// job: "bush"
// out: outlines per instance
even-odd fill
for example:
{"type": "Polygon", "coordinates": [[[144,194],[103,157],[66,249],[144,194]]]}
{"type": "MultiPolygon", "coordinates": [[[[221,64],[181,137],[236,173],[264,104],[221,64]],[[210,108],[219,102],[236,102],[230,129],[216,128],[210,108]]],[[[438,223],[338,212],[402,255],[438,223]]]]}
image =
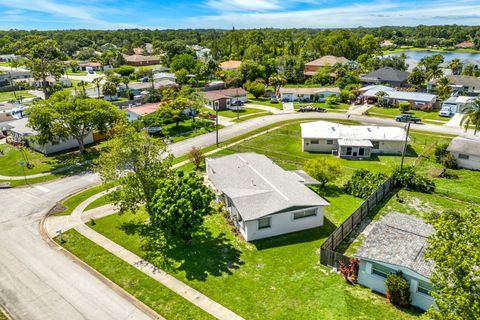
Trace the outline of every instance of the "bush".
{"type": "Polygon", "coordinates": [[[410,295],[409,284],[407,280],[403,276],[401,272],[395,274],[391,274],[387,276],[386,285],[386,294],[387,298],[392,304],[404,307],[409,306],[410,302],[410,295]]]}
{"type": "Polygon", "coordinates": [[[340,273],[342,273],[343,276],[345,281],[350,284],[356,284],[358,279],[359,261],[359,260],[355,258],[351,258],[349,262],[349,265],[347,266],[342,262],[344,261],[340,261],[339,265],[339,269],[340,273]]]}
{"type": "Polygon", "coordinates": [[[400,102],[399,105],[399,111],[402,113],[404,113],[410,110],[410,104],[407,102],[400,102]]]}
{"type": "Polygon", "coordinates": [[[328,96],[325,100],[326,104],[329,106],[335,105],[338,104],[338,98],[334,95],[330,95],[332,96],[328,96]]]}
{"type": "Polygon", "coordinates": [[[441,163],[441,160],[447,153],[448,144],[446,142],[445,144],[441,144],[436,147],[434,153],[435,160],[437,163],[441,163]]]}
{"type": "Polygon", "coordinates": [[[199,170],[203,163],[205,159],[205,157],[202,151],[202,150],[199,149],[195,147],[191,147],[193,148],[188,152],[188,157],[190,161],[194,164],[196,170],[199,170]]]}
{"type": "Polygon", "coordinates": [[[455,169],[457,166],[457,160],[452,154],[448,152],[441,158],[441,164],[446,168],[451,169],[455,169]]]}
{"type": "Polygon", "coordinates": [[[355,172],[350,179],[344,186],[344,191],[348,194],[365,199],[369,197],[387,178],[386,174],[380,173],[372,173],[365,169],[360,169],[355,171],[355,172]]]}
{"type": "Polygon", "coordinates": [[[403,187],[415,191],[426,193],[432,193],[435,189],[435,185],[433,181],[421,175],[416,172],[415,167],[411,166],[405,166],[401,171],[398,167],[393,174],[394,178],[394,184],[398,187],[403,187]]]}
{"type": "Polygon", "coordinates": [[[113,72],[120,74],[122,76],[129,76],[135,72],[135,68],[131,66],[125,65],[113,69],[113,72]]]}
{"type": "Polygon", "coordinates": [[[328,159],[324,157],[320,157],[318,158],[309,160],[305,162],[304,168],[305,172],[313,178],[319,181],[323,186],[328,183],[335,181],[342,172],[341,166],[338,160],[334,159],[328,159]]]}

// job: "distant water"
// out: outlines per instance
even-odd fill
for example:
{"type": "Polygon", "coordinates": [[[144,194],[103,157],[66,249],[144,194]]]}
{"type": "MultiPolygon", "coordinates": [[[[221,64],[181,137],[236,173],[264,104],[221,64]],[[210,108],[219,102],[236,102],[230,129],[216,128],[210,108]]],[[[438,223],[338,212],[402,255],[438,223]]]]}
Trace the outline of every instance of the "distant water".
{"type": "Polygon", "coordinates": [[[457,52],[441,51],[443,52],[427,51],[403,51],[405,52],[400,52],[384,55],[385,56],[399,56],[403,53],[410,59],[418,61],[422,59],[423,57],[432,55],[437,54],[441,54],[444,56],[444,60],[447,61],[457,58],[461,60],[466,59],[480,59],[480,53],[457,52]]]}

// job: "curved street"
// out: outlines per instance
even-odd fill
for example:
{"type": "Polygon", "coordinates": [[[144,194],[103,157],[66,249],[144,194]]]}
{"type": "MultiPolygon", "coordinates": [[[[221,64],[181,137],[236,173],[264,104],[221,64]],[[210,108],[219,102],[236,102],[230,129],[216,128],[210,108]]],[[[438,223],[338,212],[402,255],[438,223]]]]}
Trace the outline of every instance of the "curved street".
{"type": "MultiPolygon", "coordinates": [[[[39,228],[40,221],[56,203],[69,195],[100,183],[99,178],[93,174],[82,174],[38,185],[0,191],[0,304],[5,307],[15,319],[37,319],[41,320],[70,319],[149,319],[149,316],[69,258],[49,245],[42,237],[39,228]]],[[[339,113],[303,113],[264,116],[238,123],[219,130],[219,141],[224,141],[268,125],[287,120],[304,119],[347,119],[347,115],[339,113]]],[[[179,156],[189,151],[193,146],[201,148],[215,144],[215,131],[170,145],[169,149],[172,154],[179,156]]],[[[462,129],[430,124],[412,124],[412,129],[432,132],[440,134],[464,134],[462,129]]],[[[382,125],[406,125],[397,123],[393,120],[352,115],[349,119],[366,123],[382,125]]]]}

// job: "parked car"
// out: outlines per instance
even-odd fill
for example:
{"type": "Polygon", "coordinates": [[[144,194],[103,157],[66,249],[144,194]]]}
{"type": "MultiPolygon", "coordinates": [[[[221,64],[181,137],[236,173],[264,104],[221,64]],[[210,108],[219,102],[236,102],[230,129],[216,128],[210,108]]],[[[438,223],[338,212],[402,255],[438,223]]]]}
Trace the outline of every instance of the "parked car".
{"type": "Polygon", "coordinates": [[[324,108],[318,107],[316,108],[316,112],[324,113],[328,111],[324,108]]]}
{"type": "Polygon", "coordinates": [[[454,115],[452,114],[454,114],[449,106],[444,106],[446,107],[442,107],[442,108],[439,112],[438,114],[441,116],[446,117],[450,117],[454,115]]]}
{"type": "Polygon", "coordinates": [[[243,106],[244,104],[244,102],[239,100],[237,100],[233,102],[230,104],[233,106],[243,106]]]}
{"type": "Polygon", "coordinates": [[[273,103],[278,103],[279,102],[277,97],[273,96],[270,98],[270,102],[273,103]]]}
{"type": "Polygon", "coordinates": [[[404,114],[402,115],[396,116],[396,121],[399,122],[404,122],[408,123],[410,122],[417,123],[421,122],[421,119],[417,117],[415,117],[410,114],[404,114]]]}
{"type": "Polygon", "coordinates": [[[147,133],[153,136],[161,136],[162,134],[162,128],[158,127],[148,127],[147,129],[147,133]]]}
{"type": "Polygon", "coordinates": [[[315,107],[311,105],[306,105],[308,106],[300,107],[298,110],[298,112],[326,112],[326,109],[324,108],[319,107],[315,107]]]}

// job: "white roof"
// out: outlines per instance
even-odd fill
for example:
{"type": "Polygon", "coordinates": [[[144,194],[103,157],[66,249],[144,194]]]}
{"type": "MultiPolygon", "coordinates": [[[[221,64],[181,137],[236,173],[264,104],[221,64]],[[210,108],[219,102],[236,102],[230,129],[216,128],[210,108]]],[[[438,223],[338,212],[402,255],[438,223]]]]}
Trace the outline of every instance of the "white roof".
{"type": "Polygon", "coordinates": [[[465,104],[471,101],[475,100],[475,97],[465,96],[456,96],[458,97],[453,96],[451,97],[450,97],[443,103],[456,104],[465,104]]]}
{"type": "Polygon", "coordinates": [[[480,156],[480,137],[469,135],[471,136],[459,136],[454,138],[449,145],[446,151],[460,153],[475,156],[480,156]]]}
{"type": "Polygon", "coordinates": [[[28,118],[24,118],[17,120],[8,123],[6,124],[12,127],[10,130],[16,133],[24,135],[31,135],[35,133],[35,131],[31,128],[27,126],[28,124],[28,118]]]}
{"type": "Polygon", "coordinates": [[[373,126],[351,125],[346,125],[324,121],[317,121],[315,122],[301,123],[302,138],[325,139],[334,139],[347,141],[360,140],[387,141],[405,141],[406,132],[403,128],[391,126],[373,126]]]}
{"type": "Polygon", "coordinates": [[[436,102],[436,95],[425,93],[416,92],[400,91],[395,90],[394,88],[382,86],[375,86],[371,87],[366,87],[359,90],[369,88],[362,95],[369,97],[374,97],[378,92],[383,91],[385,92],[386,96],[393,99],[409,101],[428,102],[436,102]]]}
{"type": "Polygon", "coordinates": [[[373,147],[373,145],[370,140],[360,139],[339,139],[338,142],[339,146],[343,146],[366,147],[373,147]]]}
{"type": "Polygon", "coordinates": [[[380,85],[368,85],[370,86],[363,87],[358,90],[361,92],[366,92],[372,90],[376,90],[375,93],[382,91],[387,92],[385,91],[390,91],[395,90],[394,88],[386,86],[380,85]]]}

